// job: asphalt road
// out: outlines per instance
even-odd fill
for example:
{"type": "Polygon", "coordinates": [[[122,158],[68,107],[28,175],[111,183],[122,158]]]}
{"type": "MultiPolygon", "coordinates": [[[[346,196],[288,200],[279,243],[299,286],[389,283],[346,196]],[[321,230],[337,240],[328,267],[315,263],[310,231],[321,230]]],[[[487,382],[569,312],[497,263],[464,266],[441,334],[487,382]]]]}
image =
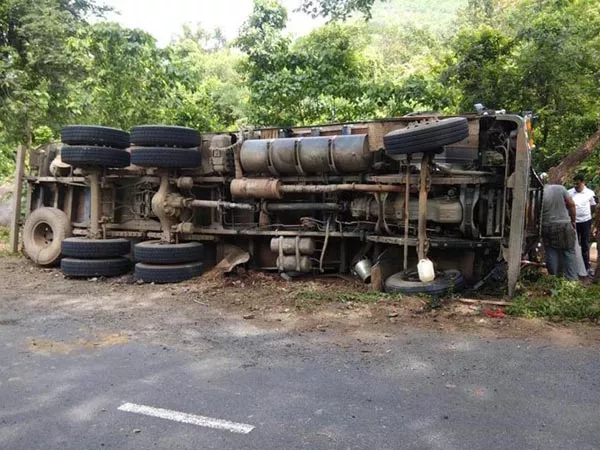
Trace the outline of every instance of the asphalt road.
{"type": "Polygon", "coordinates": [[[0,449],[76,450],[101,448],[128,449],[535,449],[600,449],[600,360],[597,347],[558,348],[547,342],[490,339],[420,330],[403,330],[394,335],[371,336],[365,339],[343,336],[333,329],[303,333],[274,328],[260,328],[251,322],[206,311],[205,320],[197,319],[193,335],[174,324],[170,333],[182,339],[140,339],[136,329],[100,318],[104,311],[96,311],[91,325],[89,311],[82,313],[68,307],[77,300],[75,294],[50,310],[23,301],[22,308],[13,302],[9,291],[0,292],[0,449]],[[171,411],[209,417],[254,426],[251,432],[244,434],[119,410],[127,402],[171,411]]]}

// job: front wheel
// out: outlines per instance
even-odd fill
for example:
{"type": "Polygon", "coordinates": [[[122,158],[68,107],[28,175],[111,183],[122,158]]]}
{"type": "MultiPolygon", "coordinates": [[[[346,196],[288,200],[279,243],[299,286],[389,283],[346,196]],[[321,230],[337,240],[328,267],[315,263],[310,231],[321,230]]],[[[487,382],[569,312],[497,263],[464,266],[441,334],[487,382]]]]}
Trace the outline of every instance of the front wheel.
{"type": "Polygon", "coordinates": [[[61,253],[61,247],[63,240],[71,236],[72,232],[72,228],[68,218],[62,210],[50,207],[43,207],[33,211],[26,219],[23,230],[23,250],[26,256],[39,265],[46,266],[55,264],[60,259],[61,253]]]}

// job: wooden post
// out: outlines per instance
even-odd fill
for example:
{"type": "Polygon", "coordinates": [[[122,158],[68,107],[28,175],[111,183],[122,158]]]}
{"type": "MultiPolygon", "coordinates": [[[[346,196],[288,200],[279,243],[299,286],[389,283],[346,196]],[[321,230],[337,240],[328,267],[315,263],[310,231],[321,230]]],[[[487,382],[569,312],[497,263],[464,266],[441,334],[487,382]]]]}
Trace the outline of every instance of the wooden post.
{"type": "Polygon", "coordinates": [[[23,182],[25,155],[25,148],[20,144],[17,149],[16,162],[15,177],[12,204],[12,215],[10,224],[9,247],[11,253],[17,253],[18,251],[21,208],[22,186],[23,182]]]}
{"type": "Polygon", "coordinates": [[[420,172],[419,212],[418,221],[418,256],[419,260],[425,259],[427,255],[426,249],[427,237],[426,229],[427,211],[427,202],[429,186],[428,187],[431,157],[431,152],[424,152],[423,154],[420,172]]]}

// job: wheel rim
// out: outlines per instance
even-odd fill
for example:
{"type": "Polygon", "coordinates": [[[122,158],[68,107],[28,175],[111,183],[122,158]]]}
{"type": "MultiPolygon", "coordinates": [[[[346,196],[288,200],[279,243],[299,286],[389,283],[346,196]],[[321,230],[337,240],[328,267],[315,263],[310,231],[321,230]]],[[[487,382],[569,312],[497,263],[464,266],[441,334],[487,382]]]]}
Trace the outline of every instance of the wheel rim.
{"type": "Polygon", "coordinates": [[[45,248],[50,246],[53,242],[54,238],[53,231],[52,227],[46,222],[41,222],[36,225],[33,231],[33,239],[36,245],[41,248],[45,248]]]}

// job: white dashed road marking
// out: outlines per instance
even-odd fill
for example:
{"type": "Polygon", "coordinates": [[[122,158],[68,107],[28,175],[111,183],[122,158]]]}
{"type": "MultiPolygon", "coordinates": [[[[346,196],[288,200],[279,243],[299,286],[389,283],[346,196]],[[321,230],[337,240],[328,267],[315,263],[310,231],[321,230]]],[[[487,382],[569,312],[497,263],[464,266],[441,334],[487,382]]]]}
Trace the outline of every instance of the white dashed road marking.
{"type": "Polygon", "coordinates": [[[175,411],[130,403],[125,403],[117,409],[122,411],[135,413],[179,422],[228,431],[235,433],[248,434],[255,428],[253,425],[233,422],[219,419],[196,415],[175,411]]]}

